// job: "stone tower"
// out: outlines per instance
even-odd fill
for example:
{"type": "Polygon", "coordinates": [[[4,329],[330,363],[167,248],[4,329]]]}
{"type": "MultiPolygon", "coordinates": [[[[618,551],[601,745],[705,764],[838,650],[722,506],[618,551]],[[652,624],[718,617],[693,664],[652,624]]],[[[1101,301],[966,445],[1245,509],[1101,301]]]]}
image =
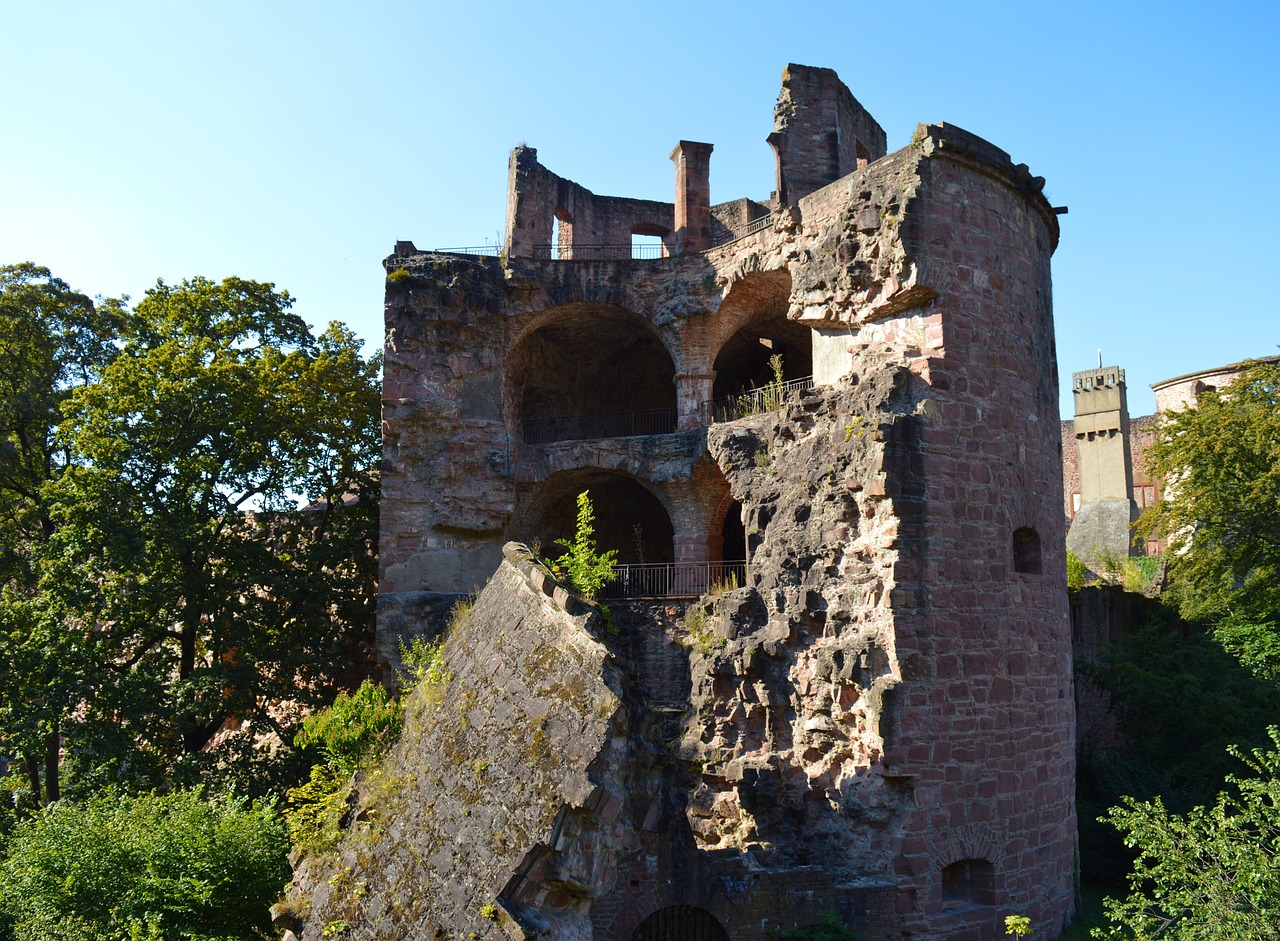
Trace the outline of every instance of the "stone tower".
{"type": "Polygon", "coordinates": [[[1080,505],[1067,536],[1067,547],[1094,569],[1109,559],[1123,558],[1133,553],[1130,526],[1139,513],[1131,495],[1133,491],[1129,420],[1124,370],[1115,366],[1073,373],[1074,425],[1080,480],[1080,505]]]}

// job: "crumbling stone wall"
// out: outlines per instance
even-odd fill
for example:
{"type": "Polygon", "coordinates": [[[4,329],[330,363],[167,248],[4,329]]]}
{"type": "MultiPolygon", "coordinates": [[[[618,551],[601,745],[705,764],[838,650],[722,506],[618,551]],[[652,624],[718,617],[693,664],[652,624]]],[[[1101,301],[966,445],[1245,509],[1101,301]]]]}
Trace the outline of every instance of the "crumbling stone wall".
{"type": "Polygon", "coordinates": [[[675,204],[621,197],[598,196],[580,185],[554,174],[539,163],[535,148],[520,146],[513,151],[510,160],[506,249],[510,257],[574,257],[573,246],[630,246],[632,233],[660,236],[668,253],[675,252],[675,204]],[[553,219],[557,219],[558,239],[553,239],[553,219]],[[538,246],[551,246],[545,254],[538,246]]]}
{"type": "Polygon", "coordinates": [[[450,677],[443,688],[423,688],[411,699],[404,732],[391,755],[363,779],[348,835],[334,857],[309,860],[296,874],[295,894],[307,899],[303,941],[322,941],[327,924],[349,925],[349,939],[429,938],[434,936],[521,937],[522,899],[533,905],[549,894],[564,937],[585,932],[583,900],[599,894],[612,878],[618,855],[637,843],[626,822],[618,819],[631,740],[620,671],[599,635],[603,628],[597,612],[570,594],[514,543],[470,612],[447,637],[442,664],[450,677]],[[574,837],[587,832],[596,840],[574,837]]]}

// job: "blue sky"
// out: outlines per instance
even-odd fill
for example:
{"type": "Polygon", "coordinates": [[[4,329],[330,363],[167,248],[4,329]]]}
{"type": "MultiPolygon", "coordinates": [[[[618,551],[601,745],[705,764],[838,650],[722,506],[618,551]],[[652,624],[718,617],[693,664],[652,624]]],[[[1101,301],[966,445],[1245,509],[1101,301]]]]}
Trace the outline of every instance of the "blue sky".
{"type": "Polygon", "coordinates": [[[382,260],[400,238],[424,248],[485,243],[503,227],[507,152],[519,142],[536,146],[542,163],[599,193],[671,200],[670,148],[680,138],[713,142],[712,199],[768,196],[773,172],[767,136],[781,71],[788,61],[834,68],[886,130],[891,150],[906,144],[918,121],[955,123],[992,141],[1045,178],[1052,203],[1071,207],[1053,265],[1060,376],[1104,360],[1127,367],[1133,414],[1153,410],[1150,382],[1276,350],[1280,340],[1280,304],[1272,284],[1280,249],[1280,176],[1274,171],[1280,128],[1280,5],[1272,3],[791,2],[485,3],[11,2],[0,0],[5,37],[0,76],[7,111],[0,157],[0,261],[37,260],[86,293],[139,296],[157,279],[235,275],[274,282],[297,297],[297,310],[315,324],[340,319],[375,346],[381,338],[382,260]]]}

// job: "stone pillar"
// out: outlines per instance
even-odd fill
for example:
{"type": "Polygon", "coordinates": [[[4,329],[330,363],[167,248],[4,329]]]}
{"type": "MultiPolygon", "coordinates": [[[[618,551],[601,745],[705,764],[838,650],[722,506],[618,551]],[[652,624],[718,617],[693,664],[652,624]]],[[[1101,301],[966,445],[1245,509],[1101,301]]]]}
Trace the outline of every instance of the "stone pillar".
{"type": "Polygon", "coordinates": [[[711,402],[715,373],[680,373],[675,376],[677,387],[677,431],[683,431],[705,426],[709,421],[709,415],[707,411],[711,402]]]}
{"type": "Polygon", "coordinates": [[[1081,494],[1081,504],[1067,536],[1067,547],[1094,568],[1106,558],[1123,558],[1133,553],[1130,525],[1138,514],[1132,498],[1132,475],[1125,375],[1121,368],[1113,366],[1073,373],[1073,394],[1075,409],[1074,431],[1078,453],[1081,494]]]}
{"type": "Polygon", "coordinates": [[[504,245],[507,256],[513,258],[530,258],[534,256],[533,245],[550,241],[550,220],[538,218],[546,213],[547,207],[542,205],[535,192],[538,165],[536,149],[524,146],[514,148],[509,159],[509,169],[506,228],[504,245]],[[541,225],[546,231],[537,231],[541,225]]]}
{"type": "Polygon", "coordinates": [[[703,251],[711,247],[711,224],[709,178],[709,162],[713,144],[683,141],[677,143],[670,156],[675,165],[675,253],[703,251]]]}

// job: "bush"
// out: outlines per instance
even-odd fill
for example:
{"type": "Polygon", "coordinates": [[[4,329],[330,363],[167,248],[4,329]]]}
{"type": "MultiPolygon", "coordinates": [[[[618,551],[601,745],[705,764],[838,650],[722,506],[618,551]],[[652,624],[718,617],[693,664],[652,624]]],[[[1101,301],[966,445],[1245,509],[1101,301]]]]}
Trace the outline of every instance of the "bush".
{"type": "Polygon", "coordinates": [[[1275,864],[1280,852],[1280,731],[1271,727],[1271,749],[1229,750],[1253,772],[1250,776],[1231,775],[1212,805],[1196,807],[1184,815],[1171,813],[1159,797],[1149,802],[1127,798],[1105,818],[1123,834],[1126,845],[1137,850],[1127,897],[1108,899],[1104,905],[1112,927],[1093,930],[1093,938],[1136,939],[1160,938],[1169,941],[1198,941],[1211,938],[1252,939],[1280,939],[1280,868],[1275,864]]]}
{"type": "Polygon", "coordinates": [[[15,828],[0,868],[0,908],[10,920],[17,941],[160,941],[223,941],[261,937],[270,928],[269,906],[290,874],[284,826],[273,805],[226,797],[207,801],[199,790],[129,797],[110,789],[81,804],[56,802],[15,828]]]}
{"type": "Polygon", "coordinates": [[[778,932],[779,941],[859,941],[859,935],[846,925],[835,912],[825,911],[820,914],[817,923],[787,931],[778,932]]]}
{"type": "Polygon", "coordinates": [[[1070,591],[1077,591],[1085,587],[1088,577],[1088,568],[1082,559],[1068,548],[1066,557],[1067,573],[1067,586],[1070,591]]]}
{"type": "Polygon", "coordinates": [[[402,722],[402,713],[399,705],[385,688],[366,679],[353,694],[339,693],[332,706],[305,719],[293,743],[299,747],[318,746],[328,762],[339,772],[351,774],[376,755],[399,733],[402,722]]]}

